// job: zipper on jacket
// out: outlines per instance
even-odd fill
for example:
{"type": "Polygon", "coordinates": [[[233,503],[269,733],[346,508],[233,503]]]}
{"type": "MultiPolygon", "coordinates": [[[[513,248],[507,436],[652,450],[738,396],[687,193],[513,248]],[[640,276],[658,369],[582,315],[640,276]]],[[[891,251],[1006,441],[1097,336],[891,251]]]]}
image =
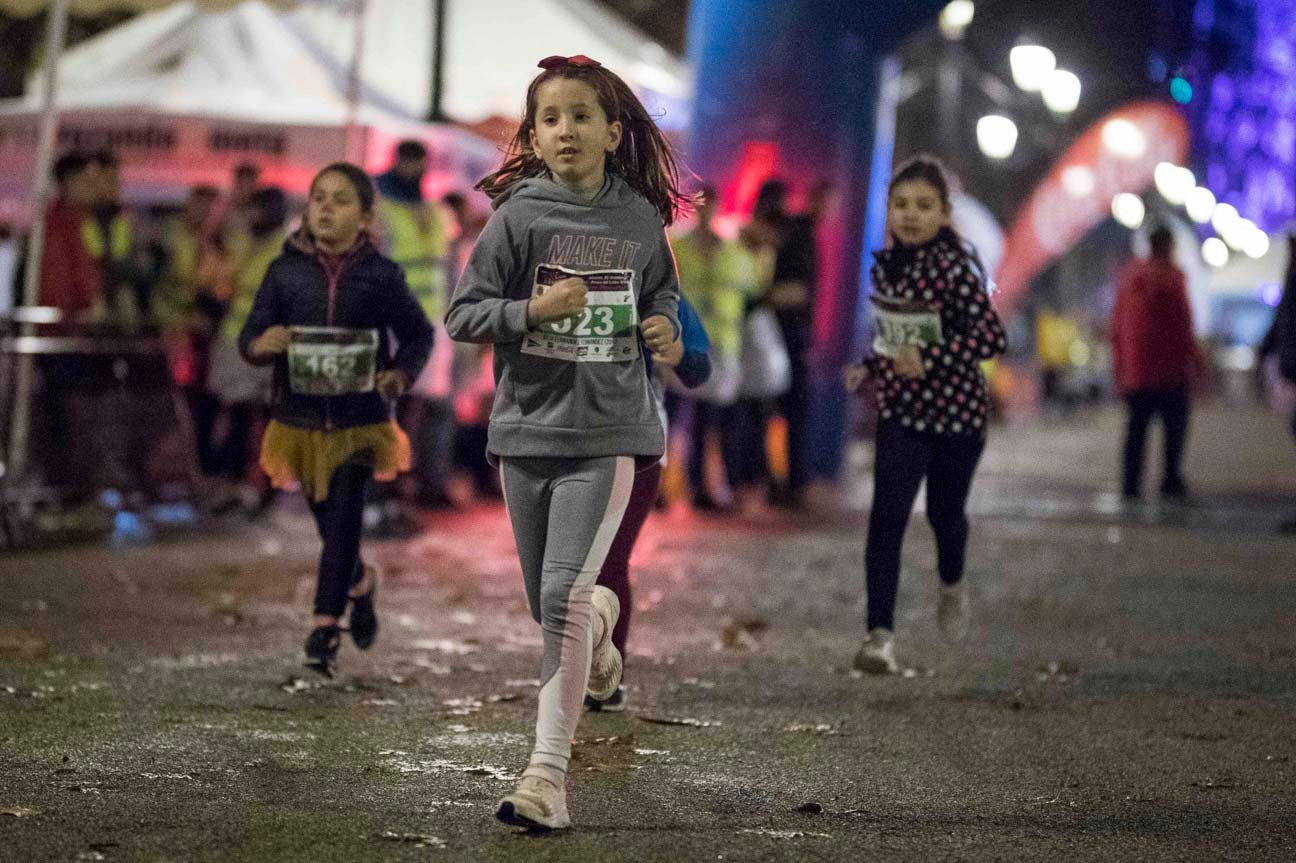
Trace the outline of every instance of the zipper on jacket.
{"type": "MultiPolygon", "coordinates": [[[[335,270],[330,267],[322,256],[317,255],[316,260],[325,274],[328,294],[326,317],[326,326],[333,326],[334,322],[337,292],[341,278],[352,256],[347,254],[341,257],[335,270]]],[[[328,401],[326,400],[324,405],[325,421],[325,431],[333,431],[333,425],[328,401]]]]}

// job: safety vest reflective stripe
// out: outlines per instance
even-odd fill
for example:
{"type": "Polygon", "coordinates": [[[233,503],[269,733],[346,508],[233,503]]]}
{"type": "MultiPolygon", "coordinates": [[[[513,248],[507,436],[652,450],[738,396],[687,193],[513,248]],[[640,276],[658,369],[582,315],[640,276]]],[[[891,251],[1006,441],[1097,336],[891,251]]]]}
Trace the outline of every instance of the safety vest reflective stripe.
{"type": "MultiPolygon", "coordinates": [[[[121,261],[129,256],[133,240],[131,224],[128,219],[121,215],[117,215],[109,222],[109,232],[108,247],[113,261],[121,261]]],[[[92,217],[82,221],[82,236],[85,247],[92,257],[101,260],[105,257],[105,246],[103,234],[100,228],[100,223],[92,217]]]]}

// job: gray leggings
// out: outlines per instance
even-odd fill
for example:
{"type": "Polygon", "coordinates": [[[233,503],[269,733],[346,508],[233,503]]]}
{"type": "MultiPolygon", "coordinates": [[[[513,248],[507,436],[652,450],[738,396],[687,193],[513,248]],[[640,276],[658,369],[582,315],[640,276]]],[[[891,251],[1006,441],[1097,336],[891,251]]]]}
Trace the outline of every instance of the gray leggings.
{"type": "Polygon", "coordinates": [[[543,628],[544,651],[541,671],[535,746],[528,769],[561,783],[568,766],[572,739],[580,717],[590,668],[595,622],[591,620],[591,593],[626,508],[633,485],[635,461],[631,456],[582,459],[544,458],[510,458],[501,460],[501,478],[532,615],[543,628]]]}

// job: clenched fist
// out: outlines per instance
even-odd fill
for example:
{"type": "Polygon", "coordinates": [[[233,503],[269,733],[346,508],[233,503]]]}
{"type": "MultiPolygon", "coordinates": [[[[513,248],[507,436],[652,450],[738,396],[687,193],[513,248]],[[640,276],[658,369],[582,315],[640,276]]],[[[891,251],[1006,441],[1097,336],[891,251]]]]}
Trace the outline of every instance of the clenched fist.
{"type": "Polygon", "coordinates": [[[398,399],[408,390],[408,383],[405,373],[400,370],[386,370],[378,373],[375,378],[375,389],[383,399],[390,402],[398,399]]]}
{"type": "Polygon", "coordinates": [[[530,300],[527,310],[528,323],[532,326],[549,321],[563,318],[581,311],[587,307],[587,292],[586,282],[578,277],[571,277],[559,281],[548,287],[530,300]]]}
{"type": "Polygon", "coordinates": [[[861,364],[853,364],[846,367],[844,371],[843,381],[845,388],[848,393],[856,393],[867,378],[869,373],[867,367],[861,364]]]}
{"type": "Polygon", "coordinates": [[[664,354],[670,349],[671,343],[679,341],[675,334],[675,325],[670,323],[670,319],[664,315],[651,315],[639,325],[639,329],[644,335],[644,342],[654,354],[664,354]]]}
{"type": "Polygon", "coordinates": [[[291,333],[287,327],[280,325],[270,327],[249,345],[250,353],[261,357],[277,355],[283,353],[288,349],[291,339],[291,333]]]}

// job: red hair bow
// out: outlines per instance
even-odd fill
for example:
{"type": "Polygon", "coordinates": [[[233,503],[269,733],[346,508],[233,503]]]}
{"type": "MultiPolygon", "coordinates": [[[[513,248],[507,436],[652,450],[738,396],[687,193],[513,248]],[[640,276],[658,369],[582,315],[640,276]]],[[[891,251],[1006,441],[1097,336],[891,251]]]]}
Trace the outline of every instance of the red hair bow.
{"type": "Polygon", "coordinates": [[[566,57],[559,55],[554,55],[544,58],[537,64],[538,68],[548,71],[566,65],[582,67],[597,67],[602,66],[600,62],[582,54],[566,57]]]}

